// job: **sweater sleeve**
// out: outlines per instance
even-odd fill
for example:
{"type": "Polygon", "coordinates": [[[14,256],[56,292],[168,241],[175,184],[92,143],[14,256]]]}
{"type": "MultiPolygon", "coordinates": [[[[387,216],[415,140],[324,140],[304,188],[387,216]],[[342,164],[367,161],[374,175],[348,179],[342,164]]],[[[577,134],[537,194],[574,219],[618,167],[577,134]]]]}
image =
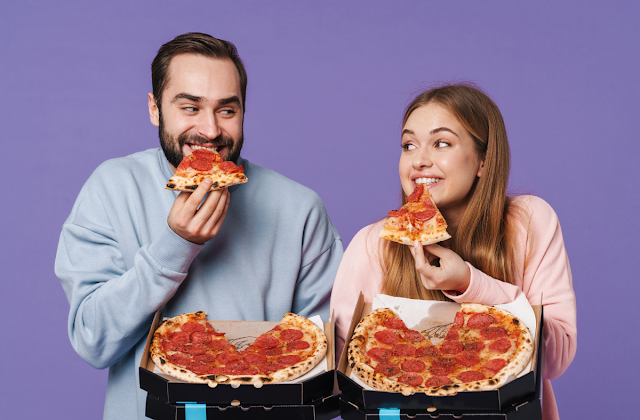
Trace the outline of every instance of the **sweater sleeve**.
{"type": "Polygon", "coordinates": [[[519,231],[515,248],[516,256],[520,256],[519,265],[522,276],[517,278],[514,285],[492,278],[469,264],[471,275],[469,287],[465,293],[458,295],[445,294],[456,302],[473,302],[491,305],[507,303],[515,300],[520,293],[524,293],[532,305],[544,305],[544,339],[546,355],[545,366],[545,378],[550,379],[558,378],[568,367],[576,354],[577,338],[576,300],[572,284],[572,276],[560,226],[556,213],[545,201],[536,197],[526,196],[520,198],[517,202],[529,216],[519,231]]]}
{"type": "Polygon", "coordinates": [[[366,302],[371,302],[374,294],[379,292],[382,281],[382,271],[379,258],[379,240],[373,232],[377,232],[374,225],[365,227],[355,235],[344,254],[337,273],[331,296],[331,310],[334,314],[336,326],[336,355],[338,360],[344,346],[356,303],[362,291],[366,302]]]}
{"type": "Polygon", "coordinates": [[[55,270],[70,303],[68,331],[71,342],[77,353],[92,366],[101,369],[111,366],[132,348],[147,333],[154,312],[172,296],[186,276],[188,268],[202,246],[190,243],[177,235],[166,224],[153,242],[148,244],[120,243],[95,184],[92,188],[83,188],[68,220],[63,226],[56,257],[55,270]],[[139,248],[135,254],[132,265],[126,263],[122,250],[123,246],[139,248]]]}

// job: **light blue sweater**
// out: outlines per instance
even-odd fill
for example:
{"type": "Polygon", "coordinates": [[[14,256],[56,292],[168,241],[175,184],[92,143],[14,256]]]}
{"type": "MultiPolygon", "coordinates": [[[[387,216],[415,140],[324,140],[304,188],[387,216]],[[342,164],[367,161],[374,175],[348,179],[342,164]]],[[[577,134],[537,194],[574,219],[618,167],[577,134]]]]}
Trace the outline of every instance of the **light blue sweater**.
{"type": "Polygon", "coordinates": [[[82,189],[61,234],[54,268],[70,303],[68,330],[73,347],[83,359],[96,368],[110,367],[104,419],[144,419],[146,392],[139,388],[138,368],[154,312],[166,303],[163,316],[172,316],[202,310],[207,311],[209,320],[261,320],[278,321],[287,311],[307,316],[318,314],[326,321],[328,317],[330,292],[343,251],[341,240],[316,193],[274,172],[240,159],[250,182],[230,188],[230,203],[226,217],[217,236],[201,246],[182,239],[168,227],[167,216],[178,193],[163,189],[172,172],[161,149],[152,149],[122,158],[106,161],[94,172],[82,189]]]}

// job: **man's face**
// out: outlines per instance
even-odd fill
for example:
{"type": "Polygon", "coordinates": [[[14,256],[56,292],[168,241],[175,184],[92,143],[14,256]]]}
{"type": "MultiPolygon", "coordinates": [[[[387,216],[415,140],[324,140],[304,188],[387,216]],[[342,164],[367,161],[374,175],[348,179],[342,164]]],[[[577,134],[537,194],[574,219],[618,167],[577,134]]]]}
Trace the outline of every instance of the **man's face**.
{"type": "Polygon", "coordinates": [[[176,56],[171,60],[167,74],[168,84],[162,95],[162,103],[159,109],[152,94],[149,94],[149,109],[151,122],[158,127],[161,144],[167,160],[175,169],[186,155],[191,154],[193,149],[203,147],[217,151],[226,160],[237,161],[242,147],[243,139],[243,108],[238,71],[231,60],[210,58],[193,54],[182,54],[176,56]]]}

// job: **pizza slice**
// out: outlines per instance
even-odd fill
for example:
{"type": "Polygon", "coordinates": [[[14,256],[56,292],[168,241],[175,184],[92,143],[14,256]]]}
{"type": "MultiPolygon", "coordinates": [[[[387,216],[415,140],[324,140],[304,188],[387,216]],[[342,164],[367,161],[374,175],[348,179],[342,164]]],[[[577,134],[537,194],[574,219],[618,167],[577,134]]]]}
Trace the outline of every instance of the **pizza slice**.
{"type": "Polygon", "coordinates": [[[210,191],[222,189],[233,185],[245,183],[248,181],[241,164],[238,168],[232,161],[224,161],[220,155],[216,152],[205,149],[195,149],[191,155],[185,156],[173,175],[169,180],[166,186],[166,189],[178,191],[192,191],[196,189],[205,178],[211,178],[213,182],[210,191]]]}
{"type": "Polygon", "coordinates": [[[393,210],[388,212],[389,217],[380,232],[380,238],[385,239],[407,245],[413,245],[416,239],[423,245],[433,244],[450,238],[451,236],[446,232],[447,224],[442,215],[434,203],[428,188],[425,188],[423,184],[417,184],[416,188],[406,199],[407,202],[398,210],[393,210]]]}

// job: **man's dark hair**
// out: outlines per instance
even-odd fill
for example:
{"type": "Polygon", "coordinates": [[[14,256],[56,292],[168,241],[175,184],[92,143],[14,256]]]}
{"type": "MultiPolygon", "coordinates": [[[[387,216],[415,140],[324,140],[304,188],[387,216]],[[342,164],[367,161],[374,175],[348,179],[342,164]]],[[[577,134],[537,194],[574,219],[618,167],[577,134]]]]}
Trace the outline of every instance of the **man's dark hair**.
{"type": "Polygon", "coordinates": [[[168,83],[168,71],[169,65],[173,57],[180,54],[195,54],[218,59],[229,59],[233,62],[239,72],[243,111],[246,107],[245,102],[246,95],[247,75],[244,66],[238,54],[236,47],[230,42],[218,39],[206,34],[200,33],[186,33],[177,37],[161,46],[151,65],[152,77],[152,87],[154,98],[159,109],[161,105],[162,94],[168,83]]]}

